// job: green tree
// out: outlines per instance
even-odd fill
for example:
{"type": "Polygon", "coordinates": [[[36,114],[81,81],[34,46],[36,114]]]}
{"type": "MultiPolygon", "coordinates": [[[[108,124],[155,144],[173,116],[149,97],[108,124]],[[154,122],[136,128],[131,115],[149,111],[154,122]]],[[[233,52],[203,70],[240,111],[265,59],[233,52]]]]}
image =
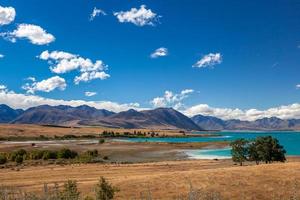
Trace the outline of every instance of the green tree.
{"type": "Polygon", "coordinates": [[[101,144],[105,143],[105,140],[103,139],[99,139],[98,143],[101,144]]]}
{"type": "Polygon", "coordinates": [[[241,167],[246,160],[247,160],[248,152],[248,146],[249,142],[247,140],[243,139],[238,139],[234,141],[230,143],[230,145],[232,149],[231,151],[232,159],[235,162],[241,163],[240,164],[241,167]]]}
{"type": "Polygon", "coordinates": [[[79,200],[80,198],[80,191],[79,193],[77,186],[77,182],[75,181],[69,180],[64,184],[64,188],[60,196],[61,200],[79,200]]]}
{"type": "Polygon", "coordinates": [[[97,185],[96,186],[96,200],[110,200],[114,198],[115,193],[119,191],[119,189],[111,185],[104,177],[100,177],[100,179],[97,185]]]}
{"type": "Polygon", "coordinates": [[[78,157],[78,153],[69,149],[65,148],[63,149],[62,149],[58,152],[57,156],[58,158],[69,159],[74,159],[77,155],[78,157]]]}
{"type": "Polygon", "coordinates": [[[18,164],[22,164],[24,160],[23,156],[19,155],[17,155],[15,159],[15,162],[18,164]]]}
{"type": "Polygon", "coordinates": [[[255,161],[257,165],[258,165],[261,160],[259,155],[258,152],[257,147],[257,143],[254,139],[254,141],[251,141],[249,145],[249,150],[248,154],[249,158],[248,157],[249,161],[255,161]]]}
{"type": "Polygon", "coordinates": [[[0,153],[0,164],[5,164],[7,162],[7,158],[5,154],[4,153],[0,153]]]}
{"type": "Polygon", "coordinates": [[[283,146],[279,144],[279,141],[271,136],[263,136],[265,137],[260,137],[256,138],[255,145],[255,146],[259,159],[260,160],[266,163],[270,163],[276,161],[284,162],[286,160],[285,155],[286,151],[283,146]]]}

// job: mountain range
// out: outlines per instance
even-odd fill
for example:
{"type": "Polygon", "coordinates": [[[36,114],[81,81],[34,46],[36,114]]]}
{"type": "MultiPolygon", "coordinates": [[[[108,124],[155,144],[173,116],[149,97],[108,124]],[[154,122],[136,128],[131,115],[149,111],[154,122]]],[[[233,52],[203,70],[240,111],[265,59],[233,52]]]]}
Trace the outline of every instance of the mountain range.
{"type": "Polygon", "coordinates": [[[300,130],[300,119],[291,119],[285,120],[274,117],[268,118],[264,118],[253,121],[244,121],[236,119],[226,120],[211,116],[197,115],[190,118],[172,108],[159,108],[151,110],[138,111],[132,109],[117,113],[102,109],[98,109],[85,105],[74,107],[62,105],[56,106],[43,105],[30,108],[26,110],[17,109],[13,109],[6,105],[1,104],[0,107],[0,123],[23,124],[57,125],[64,126],[101,126],[119,128],[135,128],[158,129],[175,129],[194,130],[198,131],[205,130],[300,130]]]}
{"type": "Polygon", "coordinates": [[[210,116],[196,115],[191,118],[196,124],[206,130],[300,130],[300,119],[291,119],[285,120],[275,117],[266,118],[258,119],[254,121],[244,121],[236,119],[226,120],[222,120],[222,119],[210,116]]]}

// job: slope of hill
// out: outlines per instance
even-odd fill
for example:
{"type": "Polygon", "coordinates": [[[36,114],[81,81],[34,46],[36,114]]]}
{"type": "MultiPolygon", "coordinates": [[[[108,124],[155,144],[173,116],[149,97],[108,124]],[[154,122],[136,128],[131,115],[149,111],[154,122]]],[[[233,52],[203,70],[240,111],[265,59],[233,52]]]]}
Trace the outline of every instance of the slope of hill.
{"type": "Polygon", "coordinates": [[[15,110],[6,105],[2,104],[0,106],[0,123],[8,123],[13,120],[24,112],[23,110],[19,109],[17,109],[15,110]]]}
{"type": "Polygon", "coordinates": [[[244,121],[235,119],[229,120],[223,120],[215,117],[199,115],[197,115],[191,118],[196,124],[197,124],[206,130],[299,130],[300,128],[300,121],[299,119],[295,119],[283,120],[275,117],[265,118],[260,119],[253,121],[244,121]]]}
{"type": "Polygon", "coordinates": [[[236,119],[227,120],[223,120],[216,117],[200,115],[189,118],[181,113],[171,108],[159,108],[152,110],[137,111],[132,109],[118,113],[116,113],[103,109],[98,109],[84,105],[76,107],[66,106],[63,105],[55,106],[44,105],[30,108],[24,111],[20,109],[15,110],[6,105],[0,105],[0,123],[31,124],[63,125],[70,126],[82,125],[91,126],[103,126],[119,128],[136,128],[159,129],[174,129],[197,130],[300,130],[300,119],[291,119],[285,120],[274,117],[268,118],[264,118],[253,121],[244,121],[236,119]]]}
{"type": "Polygon", "coordinates": [[[100,125],[113,127],[134,128],[162,129],[175,129],[198,130],[203,130],[199,126],[195,124],[192,120],[179,112],[171,108],[157,108],[159,109],[149,110],[139,112],[133,109],[115,114],[108,117],[99,119],[100,120],[95,120],[91,122],[86,120],[80,122],[81,124],[88,125],[88,123],[95,125],[100,125]]]}
{"type": "Polygon", "coordinates": [[[77,106],[79,107],[63,106],[64,105],[56,106],[43,105],[36,107],[30,108],[23,113],[14,120],[13,119],[12,123],[23,124],[42,124],[61,125],[65,125],[71,123],[76,123],[81,120],[92,119],[102,117],[106,117],[115,113],[105,110],[100,110],[87,106],[77,106]]]}

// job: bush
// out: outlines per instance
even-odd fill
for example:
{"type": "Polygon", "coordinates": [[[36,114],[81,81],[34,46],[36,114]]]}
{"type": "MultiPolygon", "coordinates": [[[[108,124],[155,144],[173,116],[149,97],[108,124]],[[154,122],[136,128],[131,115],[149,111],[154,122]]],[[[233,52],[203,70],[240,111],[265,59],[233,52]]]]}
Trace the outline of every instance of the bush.
{"type": "Polygon", "coordinates": [[[98,152],[95,148],[95,150],[89,150],[85,153],[88,155],[92,157],[97,157],[98,156],[98,152]]]}
{"type": "Polygon", "coordinates": [[[106,180],[104,177],[100,177],[100,179],[96,187],[96,200],[110,200],[114,198],[115,193],[119,191],[119,189],[113,186],[108,182],[106,180]]]}
{"type": "Polygon", "coordinates": [[[20,157],[18,158],[19,162],[21,159],[20,156],[21,158],[22,156],[22,163],[27,154],[26,150],[22,149],[19,150],[18,150],[14,152],[11,153],[10,156],[9,155],[11,161],[16,161],[17,157],[20,157]]]}
{"type": "Polygon", "coordinates": [[[79,200],[80,198],[80,192],[79,192],[77,187],[77,183],[76,181],[72,181],[71,180],[67,181],[64,185],[64,188],[61,195],[61,200],[79,200]]]}
{"type": "Polygon", "coordinates": [[[18,164],[22,164],[24,159],[23,156],[19,155],[17,155],[15,159],[15,162],[18,164]]]}
{"type": "Polygon", "coordinates": [[[0,164],[5,164],[7,162],[7,158],[5,154],[3,153],[1,153],[0,156],[0,164]]]}
{"type": "Polygon", "coordinates": [[[66,159],[73,159],[78,156],[78,153],[75,151],[73,151],[69,149],[63,148],[65,149],[61,149],[57,154],[58,159],[59,158],[66,159]]]}
{"type": "Polygon", "coordinates": [[[42,159],[44,160],[53,159],[57,159],[58,155],[59,154],[55,151],[53,151],[45,150],[43,153],[42,159]]]}
{"type": "Polygon", "coordinates": [[[98,143],[101,144],[105,143],[105,140],[103,139],[99,139],[98,143]]]}
{"type": "Polygon", "coordinates": [[[39,150],[35,150],[31,152],[30,153],[30,159],[34,160],[38,160],[43,158],[44,151],[39,150]]]}

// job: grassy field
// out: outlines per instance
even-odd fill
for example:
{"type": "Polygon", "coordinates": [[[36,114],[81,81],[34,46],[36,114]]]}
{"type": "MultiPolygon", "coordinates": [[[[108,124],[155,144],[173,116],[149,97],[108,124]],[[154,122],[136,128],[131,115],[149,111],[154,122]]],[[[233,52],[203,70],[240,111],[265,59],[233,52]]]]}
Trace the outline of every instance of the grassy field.
{"type": "Polygon", "coordinates": [[[60,127],[48,126],[36,125],[16,124],[0,124],[0,137],[38,137],[41,135],[49,137],[69,135],[81,136],[88,135],[93,135],[97,136],[104,131],[112,131],[121,133],[126,132],[131,132],[129,133],[138,132],[146,133],[154,131],[159,136],[183,136],[189,133],[184,133],[177,130],[162,130],[140,129],[121,129],[123,128],[118,129],[114,128],[98,127],[60,127]]]}
{"type": "Polygon", "coordinates": [[[80,191],[86,194],[90,193],[100,176],[104,176],[112,183],[120,188],[119,192],[116,199],[139,199],[141,195],[151,193],[152,199],[173,199],[180,195],[185,195],[189,192],[191,183],[195,190],[210,191],[218,192],[225,199],[277,199],[287,199],[299,191],[295,180],[300,179],[300,160],[290,158],[287,163],[283,163],[264,165],[255,165],[239,167],[234,165],[230,160],[224,160],[216,161],[212,160],[190,161],[174,161],[143,164],[132,164],[114,165],[90,164],[59,166],[28,167],[16,170],[6,169],[0,170],[1,184],[18,187],[28,191],[32,191],[41,192],[44,183],[57,183],[61,184],[68,179],[77,180],[80,191]]]}
{"type": "MultiPolygon", "coordinates": [[[[27,159],[22,165],[11,165],[0,169],[0,186],[10,186],[37,193],[42,192],[43,186],[46,182],[50,186],[57,182],[61,186],[66,180],[76,180],[82,194],[92,194],[94,186],[101,176],[107,178],[111,183],[119,188],[116,199],[142,199],[150,195],[152,199],[178,199],[182,196],[186,199],[191,190],[202,193],[212,193],[220,196],[224,199],[289,199],[293,196],[300,198],[300,186],[296,179],[300,180],[300,157],[289,157],[287,162],[256,166],[253,162],[241,167],[236,165],[230,160],[190,160],[182,151],[187,149],[218,148],[228,146],[228,142],[186,143],[145,143],[123,142],[107,139],[105,143],[99,144],[98,139],[79,140],[32,141],[0,141],[0,152],[10,152],[21,148],[30,151],[37,149],[57,150],[63,148],[69,148],[78,152],[97,149],[101,157],[108,156],[108,162],[93,164],[56,164],[50,164],[45,161],[40,161],[33,163],[27,159]]],[[[42,135],[49,137],[69,135],[99,135],[102,131],[129,132],[140,131],[145,132],[153,130],[147,130],[107,129],[102,127],[82,127],[78,128],[66,127],[55,127],[31,125],[0,125],[0,137],[38,137],[42,135]]],[[[177,131],[154,130],[160,134],[164,135],[177,136],[184,133],[177,131]]]]}

